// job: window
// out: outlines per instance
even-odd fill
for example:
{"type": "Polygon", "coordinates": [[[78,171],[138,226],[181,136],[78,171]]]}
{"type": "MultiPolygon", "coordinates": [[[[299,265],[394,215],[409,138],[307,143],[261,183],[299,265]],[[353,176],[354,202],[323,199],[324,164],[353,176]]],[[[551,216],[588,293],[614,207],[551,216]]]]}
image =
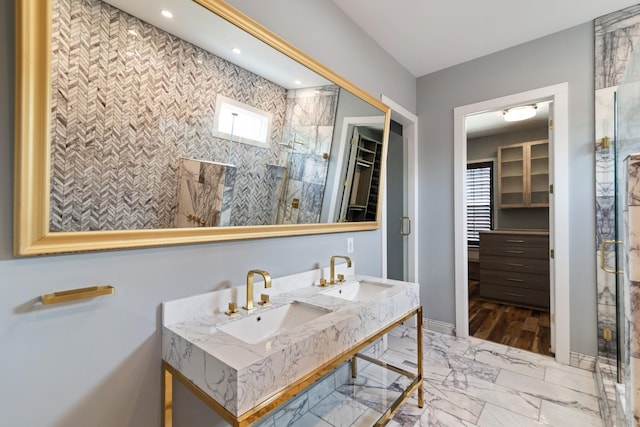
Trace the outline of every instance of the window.
{"type": "Polygon", "coordinates": [[[479,247],[479,232],[483,230],[491,230],[493,226],[493,162],[483,162],[467,164],[466,179],[467,221],[467,233],[468,245],[471,247],[479,247]]]}
{"type": "Polygon", "coordinates": [[[215,112],[214,117],[214,135],[224,139],[229,139],[233,133],[233,141],[254,145],[265,148],[268,148],[268,139],[271,132],[271,123],[272,115],[269,113],[221,95],[217,95],[215,112]]]}

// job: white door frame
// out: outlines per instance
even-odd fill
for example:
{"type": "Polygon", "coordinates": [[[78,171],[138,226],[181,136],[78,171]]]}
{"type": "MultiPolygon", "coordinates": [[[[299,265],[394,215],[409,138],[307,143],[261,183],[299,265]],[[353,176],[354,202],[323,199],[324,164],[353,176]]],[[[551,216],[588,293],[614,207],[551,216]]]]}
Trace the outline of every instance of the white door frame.
{"type": "MultiPolygon", "coordinates": [[[[407,138],[408,149],[407,156],[407,166],[408,184],[407,188],[408,204],[408,214],[411,219],[411,232],[408,238],[408,275],[407,280],[413,282],[419,283],[418,264],[416,260],[418,259],[418,244],[417,240],[419,225],[417,220],[418,216],[418,189],[417,170],[418,148],[418,120],[417,116],[391,99],[382,94],[381,98],[382,102],[391,107],[393,119],[403,125],[403,136],[407,138]]],[[[383,210],[381,229],[382,251],[382,277],[387,278],[387,220],[386,216],[387,208],[387,197],[386,178],[382,204],[383,210]]]]}
{"type": "Polygon", "coordinates": [[[552,290],[552,302],[551,313],[555,315],[555,322],[552,315],[551,321],[555,323],[555,339],[554,348],[557,362],[570,365],[570,299],[569,242],[569,211],[568,104],[568,82],[454,108],[454,226],[456,326],[457,336],[465,337],[469,336],[468,321],[468,258],[466,212],[465,176],[467,153],[466,116],[483,112],[503,109],[510,106],[546,100],[553,100],[553,126],[549,129],[550,137],[550,182],[554,187],[550,212],[550,249],[554,249],[551,272],[552,290]]]}

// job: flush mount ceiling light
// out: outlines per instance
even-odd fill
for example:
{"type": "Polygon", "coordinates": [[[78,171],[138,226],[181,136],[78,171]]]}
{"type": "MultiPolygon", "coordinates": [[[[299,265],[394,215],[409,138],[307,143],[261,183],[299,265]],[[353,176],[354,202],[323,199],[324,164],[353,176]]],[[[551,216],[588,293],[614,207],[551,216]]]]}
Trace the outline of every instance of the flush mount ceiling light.
{"type": "Polygon", "coordinates": [[[537,105],[535,104],[520,106],[509,108],[503,111],[504,120],[509,122],[525,120],[534,117],[536,114],[537,105]]]}
{"type": "Polygon", "coordinates": [[[241,49],[240,49],[236,47],[235,46],[232,50],[232,52],[234,52],[236,54],[240,54],[242,53],[241,49]]]}
{"type": "Polygon", "coordinates": [[[168,10],[165,9],[161,11],[161,14],[165,17],[171,19],[169,18],[173,18],[173,13],[168,10]]]}
{"type": "Polygon", "coordinates": [[[302,85],[302,81],[298,80],[296,80],[295,79],[294,84],[298,85],[302,85]]]}

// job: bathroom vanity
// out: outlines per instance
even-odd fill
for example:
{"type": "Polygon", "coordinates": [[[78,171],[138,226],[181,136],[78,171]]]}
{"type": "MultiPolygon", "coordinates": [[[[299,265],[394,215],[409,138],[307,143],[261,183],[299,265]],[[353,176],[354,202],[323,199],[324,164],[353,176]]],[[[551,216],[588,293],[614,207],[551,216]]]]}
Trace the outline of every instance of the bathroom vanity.
{"type": "MultiPolygon", "coordinates": [[[[246,287],[231,288],[163,303],[163,332],[162,341],[164,426],[170,426],[172,413],[172,378],[178,380],[233,426],[244,426],[252,424],[347,361],[351,361],[352,375],[357,373],[357,357],[393,370],[410,378],[409,386],[382,416],[376,425],[385,425],[405,400],[417,390],[419,407],[423,405],[422,368],[422,309],[419,302],[418,284],[363,276],[349,276],[341,283],[324,287],[319,285],[328,274],[328,269],[319,269],[272,280],[272,288],[266,289],[257,281],[254,287],[254,301],[269,299],[270,307],[259,306],[251,314],[240,308],[237,315],[229,317],[229,301],[240,307],[245,301],[246,287]],[[413,373],[388,365],[360,352],[388,332],[414,316],[417,322],[417,370],[413,373]]],[[[345,274],[347,270],[344,264],[336,267],[337,273],[345,274]]]]}

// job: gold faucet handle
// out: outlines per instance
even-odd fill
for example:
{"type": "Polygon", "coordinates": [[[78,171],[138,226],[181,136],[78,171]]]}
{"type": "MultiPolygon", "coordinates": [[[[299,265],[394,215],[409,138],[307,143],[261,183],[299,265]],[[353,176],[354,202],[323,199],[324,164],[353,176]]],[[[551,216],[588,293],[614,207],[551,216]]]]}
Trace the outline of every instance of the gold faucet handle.
{"type": "Polygon", "coordinates": [[[269,295],[265,294],[261,294],[260,298],[262,300],[257,303],[261,305],[261,306],[266,307],[272,305],[271,301],[270,303],[270,299],[269,295]]]}
{"type": "Polygon", "coordinates": [[[239,313],[237,308],[237,304],[232,302],[229,302],[228,305],[228,311],[225,311],[225,314],[231,317],[237,316],[241,313],[239,313]]]}
{"type": "Polygon", "coordinates": [[[337,277],[337,282],[344,282],[345,280],[345,276],[342,274],[338,274],[337,277]]]}
{"type": "Polygon", "coordinates": [[[325,287],[328,286],[327,281],[326,279],[322,278],[321,278],[319,282],[319,286],[321,287],[325,287]]]}

